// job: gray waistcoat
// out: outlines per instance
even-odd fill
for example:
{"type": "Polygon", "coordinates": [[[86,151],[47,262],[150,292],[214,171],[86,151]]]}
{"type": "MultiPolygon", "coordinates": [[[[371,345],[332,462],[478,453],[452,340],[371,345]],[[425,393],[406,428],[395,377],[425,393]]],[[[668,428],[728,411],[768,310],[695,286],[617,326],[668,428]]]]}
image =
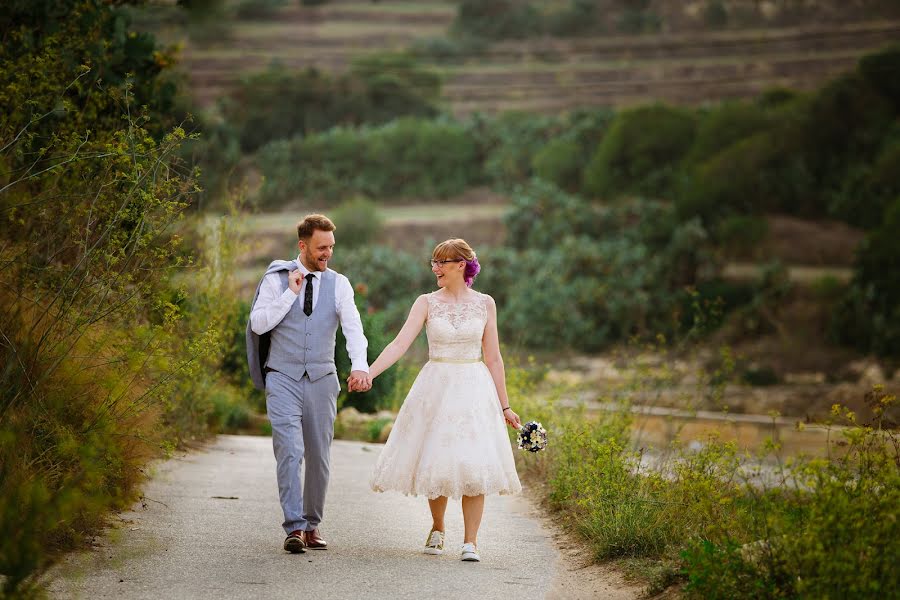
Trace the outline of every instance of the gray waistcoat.
{"type": "MultiPolygon", "coordinates": [[[[302,298],[298,297],[282,320],[270,333],[270,344],[266,366],[276,370],[296,380],[300,380],[304,373],[308,373],[310,380],[315,381],[331,373],[336,373],[335,359],[335,342],[337,329],[339,322],[335,307],[335,272],[326,269],[318,282],[320,287],[316,304],[312,314],[308,317],[304,314],[302,298]]],[[[279,271],[283,289],[288,289],[288,271],[279,271]]]]}

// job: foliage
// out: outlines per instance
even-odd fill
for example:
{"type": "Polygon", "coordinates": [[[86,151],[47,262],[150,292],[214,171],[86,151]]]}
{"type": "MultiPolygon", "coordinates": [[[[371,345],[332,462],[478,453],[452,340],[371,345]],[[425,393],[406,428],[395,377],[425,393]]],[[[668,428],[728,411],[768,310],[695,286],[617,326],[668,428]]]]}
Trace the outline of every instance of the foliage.
{"type": "Polygon", "coordinates": [[[684,286],[694,283],[704,258],[705,231],[694,221],[679,223],[672,208],[658,202],[636,201],[610,207],[590,203],[539,180],[514,192],[513,205],[505,220],[512,245],[520,250],[515,254],[493,251],[484,255],[486,269],[478,284],[504,307],[499,321],[509,341],[535,347],[567,347],[594,351],[614,341],[658,331],[668,331],[676,324],[684,286]],[[512,273],[530,273],[530,277],[503,277],[506,270],[512,273]],[[502,261],[490,269],[493,260],[502,261]]]}
{"type": "Polygon", "coordinates": [[[800,457],[786,462],[779,458],[777,444],[771,443],[758,456],[739,452],[733,442],[723,441],[714,434],[693,450],[677,442],[666,448],[654,448],[630,440],[630,402],[652,393],[658,379],[638,364],[634,380],[613,391],[620,409],[591,415],[578,410],[560,409],[553,400],[539,403],[532,392],[510,394],[517,411],[540,420],[548,431],[550,444],[540,455],[519,456],[519,471],[546,480],[549,500],[561,519],[584,536],[598,559],[627,558],[661,566],[670,574],[667,580],[686,579],[686,597],[710,598],[883,597],[884,591],[896,589],[898,574],[894,567],[900,548],[900,527],[893,515],[900,496],[900,448],[895,432],[881,427],[882,414],[896,400],[877,388],[867,397],[876,419],[870,424],[860,424],[852,413],[835,406],[833,423],[844,427],[834,431],[833,455],[822,459],[800,457]]]}
{"type": "Polygon", "coordinates": [[[650,0],[625,0],[624,5],[624,9],[618,19],[617,24],[618,30],[624,33],[635,34],[653,33],[659,31],[662,25],[662,20],[660,16],[650,10],[650,0]]]}
{"type": "Polygon", "coordinates": [[[859,62],[859,71],[864,79],[883,96],[892,102],[896,113],[900,113],[900,83],[895,75],[900,69],[900,44],[894,43],[878,51],[863,56],[859,62]]]}
{"type": "Polygon", "coordinates": [[[532,169],[536,176],[552,183],[563,189],[574,191],[579,187],[581,178],[581,160],[584,153],[576,141],[562,138],[558,138],[549,142],[539,151],[535,154],[532,160],[532,169]]]}
{"type": "Polygon", "coordinates": [[[376,241],[381,234],[383,227],[383,219],[379,213],[375,204],[371,201],[362,197],[356,197],[341,204],[332,214],[332,219],[340,235],[342,248],[352,248],[369,245],[376,241]]]}
{"type": "Polygon", "coordinates": [[[737,142],[758,132],[768,130],[771,124],[771,117],[759,103],[729,101],[722,103],[701,115],[697,127],[696,137],[686,158],[688,164],[700,163],[712,157],[737,142]]]}
{"type": "Polygon", "coordinates": [[[220,108],[226,121],[239,132],[243,151],[251,152],[271,141],[321,132],[336,126],[354,126],[366,123],[380,124],[402,116],[430,117],[436,115],[435,104],[440,94],[440,80],[434,73],[419,66],[411,56],[406,54],[377,54],[356,59],[347,73],[335,77],[314,68],[294,72],[274,63],[265,71],[243,77],[229,97],[223,100],[220,108]]]}
{"type": "Polygon", "coordinates": [[[448,196],[460,193],[479,180],[476,147],[463,126],[450,121],[436,120],[402,119],[379,127],[362,127],[356,130],[341,128],[288,141],[272,142],[260,150],[257,160],[266,178],[261,193],[263,203],[272,206],[300,195],[309,198],[333,199],[344,194],[360,193],[370,197],[400,199],[421,196],[448,196]]]}
{"type": "Polygon", "coordinates": [[[537,116],[510,110],[493,118],[484,118],[477,116],[470,121],[468,125],[471,137],[475,140],[479,150],[479,155],[483,157],[484,172],[488,180],[496,186],[503,187],[528,180],[532,175],[533,156],[542,146],[563,128],[559,117],[541,115],[537,116]]]}
{"type": "MultiPolygon", "coordinates": [[[[398,373],[396,369],[388,370],[375,379],[371,389],[364,393],[347,393],[345,383],[351,372],[351,365],[346,350],[346,339],[340,330],[337,335],[335,357],[338,377],[342,384],[342,390],[338,398],[338,410],[347,407],[355,408],[361,412],[375,412],[380,409],[389,407],[394,394],[398,373]]],[[[368,310],[365,294],[365,286],[357,283],[355,299],[360,310],[363,328],[368,342],[367,360],[370,365],[392,339],[386,331],[385,314],[372,312],[368,310]]]]}
{"type": "Polygon", "coordinates": [[[651,105],[622,112],[618,114],[608,133],[602,140],[585,171],[584,178],[585,191],[596,196],[609,196],[614,194],[631,193],[658,196],[668,194],[676,180],[677,166],[691,148],[695,130],[695,119],[690,113],[684,110],[661,105],[651,105]]]}
{"type": "Polygon", "coordinates": [[[416,298],[433,287],[433,277],[427,262],[430,255],[430,249],[419,258],[386,246],[374,245],[343,250],[336,254],[333,260],[336,269],[343,273],[356,285],[361,287],[365,296],[367,309],[386,312],[386,324],[390,329],[398,331],[416,298]]]}
{"type": "MultiPolygon", "coordinates": [[[[89,0],[64,0],[51,3],[12,2],[0,9],[4,42],[0,55],[0,96],[5,113],[0,125],[0,287],[2,343],[0,347],[0,506],[2,595],[34,594],[37,579],[62,550],[79,546],[86,535],[98,531],[108,510],[126,507],[136,496],[143,463],[184,438],[205,434],[215,408],[205,395],[216,367],[222,324],[230,316],[230,247],[222,242],[199,247],[193,263],[175,232],[196,188],[177,155],[187,134],[171,120],[177,117],[175,81],[164,75],[172,57],[156,47],[153,37],[128,31],[128,20],[113,3],[89,0]],[[190,270],[197,279],[179,281],[174,274],[190,270]]],[[[219,231],[218,241],[234,239],[230,233],[219,231]]]]}
{"type": "Polygon", "coordinates": [[[900,270],[898,262],[900,255],[900,238],[896,235],[900,224],[900,196],[887,209],[882,225],[870,232],[858,250],[854,270],[854,278],[846,296],[837,309],[832,326],[832,332],[837,339],[864,352],[870,352],[883,356],[900,356],[900,270]]]}
{"type": "Polygon", "coordinates": [[[287,0],[240,0],[236,7],[236,14],[239,18],[246,19],[265,19],[273,17],[279,8],[281,8],[287,4],[287,0]]]}
{"type": "Polygon", "coordinates": [[[538,12],[530,3],[513,0],[464,0],[459,3],[457,15],[453,27],[457,33],[491,39],[510,39],[531,37],[541,31],[541,22],[538,12]]]}

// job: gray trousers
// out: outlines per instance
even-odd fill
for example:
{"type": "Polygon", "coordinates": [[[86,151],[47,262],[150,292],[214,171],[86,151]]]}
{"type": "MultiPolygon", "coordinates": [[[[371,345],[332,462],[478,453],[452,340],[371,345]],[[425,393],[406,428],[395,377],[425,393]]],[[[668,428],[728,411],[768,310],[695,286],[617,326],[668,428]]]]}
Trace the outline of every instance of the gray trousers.
{"type": "Polygon", "coordinates": [[[277,466],[277,477],[280,500],[284,516],[283,528],[286,534],[296,530],[312,530],[321,524],[330,472],[330,448],[333,436],[336,413],[336,400],[340,390],[340,385],[336,374],[332,373],[314,382],[305,374],[298,382],[277,370],[266,373],[266,399],[268,415],[272,426],[273,448],[277,466]],[[306,461],[304,484],[300,482],[300,469],[305,457],[306,461]]]}

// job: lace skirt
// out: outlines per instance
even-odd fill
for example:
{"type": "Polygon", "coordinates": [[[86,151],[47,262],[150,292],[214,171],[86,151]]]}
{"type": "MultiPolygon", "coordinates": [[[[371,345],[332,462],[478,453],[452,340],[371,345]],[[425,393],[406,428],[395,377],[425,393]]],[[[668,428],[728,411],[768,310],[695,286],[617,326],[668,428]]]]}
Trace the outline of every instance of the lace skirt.
{"type": "Polygon", "coordinates": [[[492,376],[484,363],[442,363],[429,361],[422,369],[411,388],[399,412],[389,437],[377,461],[370,483],[371,488],[378,492],[393,490],[408,495],[421,495],[432,499],[443,496],[455,498],[485,494],[509,494],[521,491],[508,435],[492,376]]]}

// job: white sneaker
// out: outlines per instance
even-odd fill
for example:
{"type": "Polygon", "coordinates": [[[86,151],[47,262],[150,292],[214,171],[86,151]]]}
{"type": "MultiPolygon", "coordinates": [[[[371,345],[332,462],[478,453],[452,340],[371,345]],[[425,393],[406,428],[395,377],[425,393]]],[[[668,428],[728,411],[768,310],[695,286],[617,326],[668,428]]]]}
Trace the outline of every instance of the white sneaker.
{"type": "Polygon", "coordinates": [[[474,544],[470,543],[464,543],[461,548],[461,561],[467,561],[476,562],[480,561],[480,557],[474,544]]]}
{"type": "Polygon", "coordinates": [[[444,548],[444,532],[435,530],[431,530],[425,544],[424,553],[431,555],[439,555],[443,554],[444,548]]]}

